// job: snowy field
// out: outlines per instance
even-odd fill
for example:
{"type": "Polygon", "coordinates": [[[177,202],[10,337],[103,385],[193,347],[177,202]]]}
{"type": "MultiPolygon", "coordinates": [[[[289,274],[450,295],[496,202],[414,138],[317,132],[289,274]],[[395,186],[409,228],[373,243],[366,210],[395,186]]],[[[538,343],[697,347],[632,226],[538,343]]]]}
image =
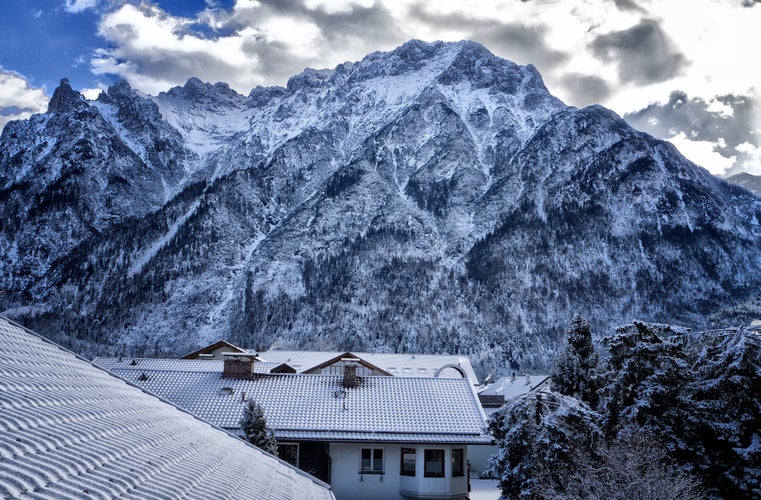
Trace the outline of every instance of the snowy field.
{"type": "Polygon", "coordinates": [[[470,479],[471,487],[470,500],[497,500],[500,496],[500,491],[498,487],[498,480],[482,479],[470,479]]]}

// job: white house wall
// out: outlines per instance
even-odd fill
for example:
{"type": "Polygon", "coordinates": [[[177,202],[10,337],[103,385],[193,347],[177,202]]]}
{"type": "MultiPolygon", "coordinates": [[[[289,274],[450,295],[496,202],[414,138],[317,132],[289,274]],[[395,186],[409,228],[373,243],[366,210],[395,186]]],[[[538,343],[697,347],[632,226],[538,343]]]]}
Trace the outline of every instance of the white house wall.
{"type": "Polygon", "coordinates": [[[409,498],[448,499],[463,499],[467,496],[468,482],[467,473],[460,477],[452,477],[451,462],[451,450],[455,448],[464,449],[464,464],[468,459],[468,447],[464,445],[448,445],[430,444],[426,445],[404,444],[364,444],[330,443],[331,467],[331,486],[337,500],[409,500],[409,498]],[[384,474],[359,474],[362,448],[384,448],[384,474]],[[424,452],[427,448],[445,450],[445,478],[424,478],[424,452]],[[416,472],[414,476],[400,476],[402,448],[414,448],[416,452],[416,472]],[[408,496],[402,496],[401,492],[406,492],[408,496]]]}
{"type": "Polygon", "coordinates": [[[329,452],[331,457],[331,486],[337,500],[392,500],[403,498],[399,495],[400,483],[400,473],[401,445],[393,444],[363,444],[331,443],[329,452]],[[360,474],[361,448],[384,448],[384,474],[360,474]]]}

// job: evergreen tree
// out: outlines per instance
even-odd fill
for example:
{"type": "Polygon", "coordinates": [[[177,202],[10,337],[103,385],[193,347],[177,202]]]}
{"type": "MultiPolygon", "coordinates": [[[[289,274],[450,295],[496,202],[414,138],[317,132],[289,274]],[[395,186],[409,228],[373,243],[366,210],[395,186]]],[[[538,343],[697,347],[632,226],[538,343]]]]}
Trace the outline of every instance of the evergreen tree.
{"type": "Polygon", "coordinates": [[[602,436],[599,426],[599,415],[582,402],[571,397],[550,391],[535,391],[507,403],[491,417],[489,427],[499,446],[498,452],[491,457],[489,471],[499,478],[503,496],[509,498],[542,498],[555,496],[554,492],[563,492],[566,482],[567,471],[574,461],[574,457],[583,450],[590,453],[602,436]]]}
{"type": "Polygon", "coordinates": [[[703,453],[698,457],[698,465],[706,477],[706,482],[728,498],[761,498],[761,334],[741,328],[733,332],[725,332],[709,337],[705,335],[695,343],[701,346],[694,364],[697,373],[690,387],[691,397],[702,418],[696,437],[694,447],[703,453]]]}
{"type": "Polygon", "coordinates": [[[273,455],[277,455],[277,443],[274,436],[274,432],[268,428],[262,407],[255,401],[251,398],[245,408],[243,416],[240,421],[241,428],[244,433],[246,440],[263,450],[273,455]]]}
{"type": "Polygon", "coordinates": [[[593,407],[597,404],[597,384],[595,379],[598,357],[592,343],[591,329],[588,323],[577,314],[571,321],[567,333],[567,343],[559,355],[552,371],[552,382],[553,390],[565,395],[574,397],[586,402],[593,407]]]}
{"type": "Polygon", "coordinates": [[[614,441],[621,436],[646,431],[664,446],[672,457],[681,463],[693,461],[695,457],[694,440],[695,424],[701,417],[689,395],[685,390],[692,373],[686,351],[681,343],[665,340],[674,333],[670,326],[636,323],[619,328],[614,336],[604,339],[608,354],[602,376],[607,382],[601,391],[601,399],[597,409],[602,414],[604,430],[609,441],[614,441]]]}

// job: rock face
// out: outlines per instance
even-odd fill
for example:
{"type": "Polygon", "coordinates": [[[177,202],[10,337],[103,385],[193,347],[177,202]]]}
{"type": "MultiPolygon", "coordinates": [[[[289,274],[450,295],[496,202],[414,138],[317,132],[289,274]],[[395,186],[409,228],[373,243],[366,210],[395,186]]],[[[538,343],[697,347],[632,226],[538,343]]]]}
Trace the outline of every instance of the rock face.
{"type": "Polygon", "coordinates": [[[700,326],[707,315],[752,297],[761,286],[761,200],[685,160],[672,146],[635,131],[613,113],[601,107],[569,108],[548,93],[537,70],[502,60],[473,42],[427,44],[414,40],[389,53],[376,53],[326,72],[308,69],[288,81],[287,88],[256,88],[246,97],[220,83],[212,85],[193,79],[156,97],[140,95],[122,81],[89,103],[62,81],[46,114],[6,125],[0,144],[0,311],[85,353],[179,353],[220,337],[249,347],[277,342],[295,347],[469,353],[482,373],[507,365],[547,364],[570,317],[579,312],[596,330],[636,318],[700,326]]]}

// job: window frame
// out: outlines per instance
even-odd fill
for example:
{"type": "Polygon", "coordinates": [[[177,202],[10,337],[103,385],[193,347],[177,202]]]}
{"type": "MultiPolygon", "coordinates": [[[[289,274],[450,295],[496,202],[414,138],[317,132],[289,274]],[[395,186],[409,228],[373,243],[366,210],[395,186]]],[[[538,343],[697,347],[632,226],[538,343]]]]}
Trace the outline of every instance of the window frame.
{"type": "Polygon", "coordinates": [[[360,448],[360,461],[359,474],[385,474],[385,457],[384,448],[360,448]],[[365,460],[368,460],[364,458],[365,451],[369,452],[369,468],[365,468],[365,460]],[[379,463],[379,469],[375,465],[379,463]],[[376,456],[380,453],[380,457],[376,456]]]}
{"type": "Polygon", "coordinates": [[[453,448],[451,451],[451,463],[452,477],[461,477],[465,476],[465,459],[464,448],[453,448]],[[456,454],[460,455],[459,456],[459,464],[455,459],[456,454]],[[458,466],[456,469],[456,464],[458,466]]]}
{"type": "Polygon", "coordinates": [[[442,478],[446,477],[446,450],[442,449],[424,449],[424,477],[429,478],[442,478]],[[433,472],[429,470],[429,465],[435,463],[440,464],[441,470],[440,472],[433,472]]]}
{"type": "Polygon", "coordinates": [[[416,477],[416,470],[417,450],[414,448],[401,448],[400,469],[400,476],[416,477]],[[405,464],[410,462],[405,462],[405,455],[409,455],[412,454],[412,470],[405,470],[405,464]]]}
{"type": "Polygon", "coordinates": [[[283,442],[281,443],[277,443],[277,457],[286,462],[298,468],[299,464],[300,448],[299,443],[293,442],[283,442]],[[295,447],[295,453],[296,463],[293,463],[287,460],[287,454],[284,453],[281,457],[280,449],[282,447],[295,447]]]}

